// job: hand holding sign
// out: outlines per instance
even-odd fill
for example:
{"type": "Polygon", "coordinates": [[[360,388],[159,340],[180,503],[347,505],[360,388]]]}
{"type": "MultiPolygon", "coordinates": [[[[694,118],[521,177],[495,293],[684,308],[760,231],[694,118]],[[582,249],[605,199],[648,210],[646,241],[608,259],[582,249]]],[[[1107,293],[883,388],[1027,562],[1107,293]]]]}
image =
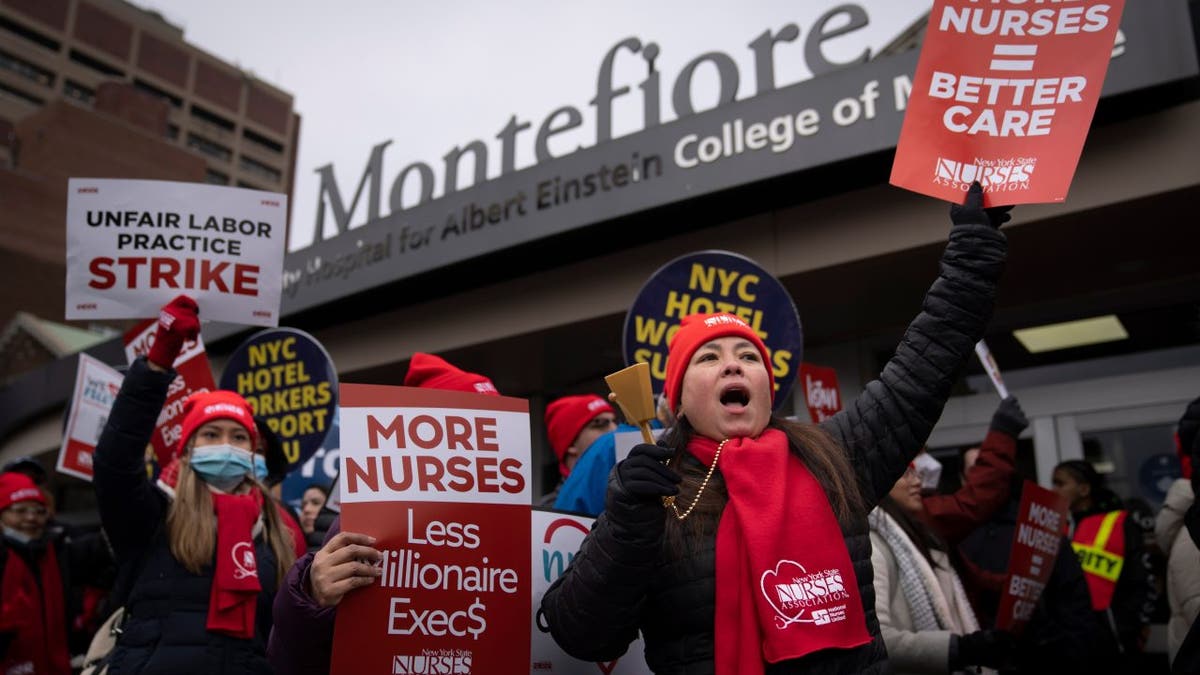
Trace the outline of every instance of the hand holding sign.
{"type": "Polygon", "coordinates": [[[626,492],[640,501],[648,501],[663,497],[670,497],[678,494],[681,477],[676,471],[668,467],[663,463],[669,460],[673,454],[672,450],[656,445],[644,443],[634,447],[627,458],[618,464],[616,469],[619,480],[626,492]]]}
{"type": "Polygon", "coordinates": [[[968,666],[979,666],[996,669],[1003,669],[1011,665],[1016,648],[1016,640],[1012,634],[999,629],[984,629],[956,637],[957,649],[950,652],[956,657],[951,660],[950,668],[955,671],[964,669],[968,666]]]}
{"type": "Polygon", "coordinates": [[[962,205],[955,204],[951,206],[950,211],[951,220],[954,225],[971,224],[986,224],[997,229],[1011,219],[1012,205],[983,209],[983,193],[981,184],[977,181],[972,183],[965,197],[962,205]]]}
{"type": "Polygon", "coordinates": [[[335,607],[349,591],[373,584],[382,572],[376,565],[382,558],[381,552],[371,546],[377,539],[368,535],[349,532],[340,532],[331,539],[315,554],[310,571],[311,592],[314,599],[322,607],[335,607]]]}
{"type": "Polygon", "coordinates": [[[154,341],[147,355],[148,361],[164,370],[170,370],[181,352],[185,342],[196,339],[200,331],[200,325],[198,316],[199,308],[196,301],[186,295],[179,295],[161,309],[154,341]]]}

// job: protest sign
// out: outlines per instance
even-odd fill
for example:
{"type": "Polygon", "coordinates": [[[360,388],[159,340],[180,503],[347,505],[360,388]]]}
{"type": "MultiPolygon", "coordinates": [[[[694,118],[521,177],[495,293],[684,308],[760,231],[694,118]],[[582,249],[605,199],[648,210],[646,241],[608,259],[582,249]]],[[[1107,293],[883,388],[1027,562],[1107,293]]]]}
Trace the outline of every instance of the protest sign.
{"type": "Polygon", "coordinates": [[[896,186],[957,203],[974,180],[983,184],[985,206],[1065,201],[1100,94],[1124,7],[1124,0],[1076,0],[1072,2],[1031,3],[1015,0],[983,4],[973,0],[936,0],[930,15],[889,182],[896,186]]]}
{"type": "Polygon", "coordinates": [[[197,300],[203,318],[251,325],[276,326],[279,316],[287,207],[287,195],[231,187],[162,181],[71,178],[68,187],[66,319],[144,318],[158,316],[159,308],[183,292],[197,300]]]}
{"type": "Polygon", "coordinates": [[[439,390],[368,385],[340,386],[341,473],[339,478],[342,529],[376,536],[375,547],[383,553],[379,581],[347,595],[340,604],[335,625],[332,673],[517,673],[529,667],[529,639],[513,640],[513,627],[527,627],[531,611],[530,562],[531,459],[528,403],[521,399],[439,390]]]}
{"type": "Polygon", "coordinates": [[[800,363],[800,374],[806,403],[813,423],[819,423],[839,412],[842,408],[842,402],[839,389],[836,371],[832,368],[818,366],[808,363],[800,363]]]}
{"type": "Polygon", "coordinates": [[[998,608],[996,628],[1019,634],[1030,619],[1054,567],[1067,521],[1067,506],[1064,499],[1052,491],[1041,487],[1027,480],[1024,484],[1009,560],[1009,565],[998,608]]]}
{"type": "Polygon", "coordinates": [[[1003,381],[1000,370],[985,341],[981,340],[975,345],[975,351],[997,392],[1002,399],[1009,397],[1009,393],[1003,381]]]}
{"type": "Polygon", "coordinates": [[[220,380],[221,388],[238,392],[248,401],[257,417],[264,418],[268,427],[279,437],[290,469],[308,460],[323,444],[331,426],[336,408],[337,372],[331,359],[321,344],[309,334],[291,327],[261,331],[248,338],[231,354],[220,380]]]}
{"type": "Polygon", "coordinates": [[[123,375],[97,359],[80,353],[75,385],[66,423],[63,441],[57,460],[56,469],[61,473],[91,481],[93,474],[93,453],[123,380],[123,375]]]}
{"type": "MultiPolygon", "coordinates": [[[[158,419],[151,440],[159,467],[165,466],[171,460],[171,452],[181,433],[184,403],[191,394],[211,390],[216,388],[202,338],[198,335],[196,339],[185,343],[173,366],[177,376],[168,388],[167,397],[158,419]]],[[[157,322],[153,320],[147,320],[136,325],[126,332],[123,339],[127,360],[131,364],[139,357],[148,353],[155,339],[157,322]]]]}
{"type": "Polygon", "coordinates": [[[623,353],[627,365],[645,361],[650,364],[652,384],[656,392],[661,392],[665,378],[668,346],[682,318],[690,314],[723,312],[738,316],[751,326],[770,350],[771,362],[768,366],[773,372],[776,384],[775,403],[777,408],[786,399],[795,379],[796,366],[800,362],[803,342],[799,316],[790,295],[779,281],[749,258],[725,251],[703,251],[676,258],[655,272],[641,289],[626,316],[623,332],[623,353]]]}
{"type": "Polygon", "coordinates": [[[621,658],[610,662],[584,662],[569,656],[558,647],[549,633],[544,632],[539,628],[536,614],[546,590],[564,571],[579,550],[580,545],[594,523],[594,519],[550,511],[532,510],[532,567],[531,658],[530,675],[647,675],[651,672],[644,660],[644,644],[640,638],[636,639],[621,658]]]}
{"type": "Polygon", "coordinates": [[[309,457],[297,466],[292,468],[282,482],[281,497],[285,504],[299,511],[304,493],[311,485],[319,486],[331,492],[327,504],[332,510],[337,510],[332,499],[339,470],[340,444],[340,429],[338,409],[334,407],[329,428],[322,445],[309,457]]]}

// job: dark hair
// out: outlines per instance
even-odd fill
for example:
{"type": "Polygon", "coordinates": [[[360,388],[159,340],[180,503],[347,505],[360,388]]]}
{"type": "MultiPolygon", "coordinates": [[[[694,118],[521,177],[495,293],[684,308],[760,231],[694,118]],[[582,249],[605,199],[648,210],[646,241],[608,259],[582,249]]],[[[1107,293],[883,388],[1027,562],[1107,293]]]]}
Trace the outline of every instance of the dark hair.
{"type": "Polygon", "coordinates": [[[1122,501],[1114,492],[1107,488],[1104,478],[1094,467],[1091,463],[1085,460],[1068,460],[1060,463],[1055,467],[1055,471],[1062,470],[1070,474],[1077,482],[1086,483],[1092,488],[1089,496],[1093,510],[1110,511],[1124,508],[1122,501]]]}
{"type": "Polygon", "coordinates": [[[946,552],[948,548],[944,541],[929,527],[922,524],[905,510],[888,494],[883,497],[879,504],[879,508],[889,515],[900,527],[933,568],[938,566],[932,556],[931,551],[936,550],[946,552]]]}
{"type": "Polygon", "coordinates": [[[1069,473],[1077,482],[1086,483],[1095,491],[1105,487],[1103,477],[1099,474],[1091,463],[1085,460],[1068,460],[1060,463],[1055,467],[1055,472],[1060,469],[1069,473]]]}
{"type": "Polygon", "coordinates": [[[317,489],[328,499],[330,488],[324,484],[313,482],[305,487],[303,492],[306,492],[311,489],[317,489]]]}
{"type": "MultiPolygon", "coordinates": [[[[851,531],[856,523],[865,517],[867,509],[855,472],[843,448],[819,426],[794,422],[773,415],[767,426],[786,434],[791,452],[798,457],[821,486],[843,531],[851,531]]],[[[677,551],[686,551],[689,541],[696,542],[695,536],[714,531],[729,497],[719,465],[692,513],[682,524],[672,514],[668,517],[667,538],[677,551]]],[[[708,470],[685,450],[695,431],[685,416],[664,433],[661,442],[676,453],[669,464],[683,476],[677,503],[681,512],[691,505],[708,470]]]]}

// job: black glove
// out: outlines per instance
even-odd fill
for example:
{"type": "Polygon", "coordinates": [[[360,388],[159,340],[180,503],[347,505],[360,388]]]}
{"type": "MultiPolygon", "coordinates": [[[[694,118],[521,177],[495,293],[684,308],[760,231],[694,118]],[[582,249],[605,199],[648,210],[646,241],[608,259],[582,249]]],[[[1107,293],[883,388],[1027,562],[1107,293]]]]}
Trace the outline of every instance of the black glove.
{"type": "Polygon", "coordinates": [[[1015,438],[1027,427],[1029,423],[1016,398],[1010,395],[1001,402],[992,419],[990,428],[1001,432],[1015,438]]]}
{"type": "Polygon", "coordinates": [[[977,181],[972,183],[966,195],[962,205],[953,204],[950,209],[950,217],[954,225],[969,224],[987,224],[994,228],[998,228],[1011,219],[1012,205],[983,209],[983,193],[981,184],[977,181]]]}
{"type": "Polygon", "coordinates": [[[996,669],[1002,669],[1011,664],[1016,649],[1016,639],[1010,632],[994,629],[986,629],[963,635],[956,635],[951,638],[949,670],[954,671],[961,670],[968,666],[980,666],[996,669]]]}
{"type": "Polygon", "coordinates": [[[662,463],[674,455],[672,450],[655,445],[642,443],[635,446],[626,458],[617,465],[616,470],[620,483],[628,494],[638,500],[649,500],[675,495],[679,492],[678,485],[682,477],[675,471],[662,463]]]}

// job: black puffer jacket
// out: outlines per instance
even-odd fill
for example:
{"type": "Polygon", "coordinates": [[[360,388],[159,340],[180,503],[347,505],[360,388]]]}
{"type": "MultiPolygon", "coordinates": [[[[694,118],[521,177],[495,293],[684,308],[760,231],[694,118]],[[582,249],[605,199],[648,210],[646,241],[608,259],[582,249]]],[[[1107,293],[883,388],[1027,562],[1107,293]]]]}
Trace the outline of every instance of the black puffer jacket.
{"type": "Polygon", "coordinates": [[[175,374],[152,371],[141,357],[130,368],[96,448],[94,460],[94,482],[102,523],[120,565],[118,588],[130,589],[125,605],[128,618],[110,660],[109,674],[132,673],[143,675],[186,673],[271,673],[264,654],[272,622],[272,603],[277,585],[275,553],[261,536],[255,539],[259,580],[263,587],[256,606],[256,636],[250,641],[207,631],[206,627],[213,572],[211,564],[198,576],[182,566],[170,552],[165,522],[170,500],[148,479],[143,454],[175,374]]]}
{"type": "MultiPolygon", "coordinates": [[[[656,673],[702,674],[714,672],[715,530],[693,533],[682,555],[663,544],[666,513],[660,504],[636,500],[624,490],[614,470],[610,480],[606,507],[569,568],[546,592],[541,607],[555,641],[572,655],[588,661],[607,661],[622,655],[641,629],[646,643],[646,661],[656,673]]],[[[953,226],[938,277],[924,299],[923,310],[908,328],[896,352],[883,371],[847,408],[821,425],[846,450],[868,509],[890,490],[924,442],[941,413],[953,385],[970,356],[989,319],[1006,251],[1005,235],[986,224],[953,226]]],[[[837,673],[888,672],[886,653],[876,616],[868,525],[865,516],[842,530],[852,560],[873,641],[857,649],[821,651],[797,660],[767,666],[767,673],[837,673]]]]}

